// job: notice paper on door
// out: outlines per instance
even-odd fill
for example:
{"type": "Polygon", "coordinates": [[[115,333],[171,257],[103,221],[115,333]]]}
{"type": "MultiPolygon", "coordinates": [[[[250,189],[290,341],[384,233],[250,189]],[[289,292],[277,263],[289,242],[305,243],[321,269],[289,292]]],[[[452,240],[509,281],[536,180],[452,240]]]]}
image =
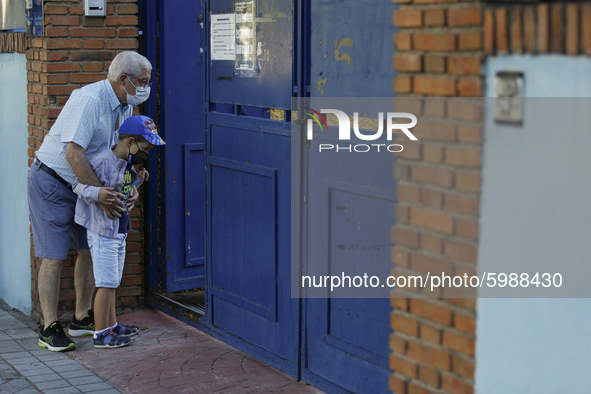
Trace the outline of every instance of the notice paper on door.
{"type": "Polygon", "coordinates": [[[235,31],[236,27],[234,14],[216,14],[211,16],[211,60],[227,60],[236,61],[235,41],[236,43],[235,31]]]}
{"type": "Polygon", "coordinates": [[[235,12],[236,30],[235,32],[237,48],[235,63],[235,69],[244,71],[249,70],[254,70],[256,61],[255,53],[253,49],[256,44],[255,42],[256,30],[254,14],[254,2],[251,0],[246,1],[240,0],[235,0],[235,12]]]}

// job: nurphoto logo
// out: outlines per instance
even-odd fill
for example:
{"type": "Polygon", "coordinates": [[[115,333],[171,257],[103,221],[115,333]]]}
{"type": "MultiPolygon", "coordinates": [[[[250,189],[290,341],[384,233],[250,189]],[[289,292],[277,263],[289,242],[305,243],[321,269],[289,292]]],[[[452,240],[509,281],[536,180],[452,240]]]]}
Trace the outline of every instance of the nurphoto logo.
{"type": "MultiPolygon", "coordinates": [[[[314,122],[319,126],[321,131],[328,130],[328,126],[325,118],[321,115],[327,113],[334,114],[337,118],[339,126],[339,131],[338,133],[340,141],[351,141],[351,129],[350,118],[345,112],[335,109],[321,109],[320,112],[305,106],[306,114],[310,117],[307,121],[307,140],[313,140],[313,134],[314,122]]],[[[395,112],[388,112],[386,115],[386,135],[387,141],[392,141],[393,131],[399,129],[411,140],[416,141],[419,140],[408,130],[417,125],[417,119],[415,115],[409,113],[395,112]],[[394,119],[410,119],[410,123],[394,123],[394,119]]],[[[395,153],[403,151],[403,146],[399,144],[392,144],[374,143],[372,144],[350,144],[346,145],[334,144],[319,144],[319,152],[327,151],[346,152],[359,152],[363,153],[375,150],[380,153],[380,149],[395,153]]],[[[366,141],[374,141],[381,138],[384,130],[384,112],[378,112],[378,130],[373,134],[362,134],[359,129],[359,112],[353,112],[353,130],[355,135],[359,140],[366,141]]]]}

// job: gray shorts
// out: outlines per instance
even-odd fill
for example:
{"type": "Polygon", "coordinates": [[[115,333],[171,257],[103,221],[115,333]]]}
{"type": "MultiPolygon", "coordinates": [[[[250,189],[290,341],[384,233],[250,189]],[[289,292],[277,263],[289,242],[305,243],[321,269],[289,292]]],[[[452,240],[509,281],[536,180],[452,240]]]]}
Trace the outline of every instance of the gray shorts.
{"type": "Polygon", "coordinates": [[[69,250],[80,249],[89,249],[86,237],[86,229],[75,223],[74,218],[77,195],[51,175],[41,170],[35,161],[29,172],[27,183],[29,209],[34,241],[35,253],[38,258],[44,258],[60,260],[66,260],[69,250]]]}

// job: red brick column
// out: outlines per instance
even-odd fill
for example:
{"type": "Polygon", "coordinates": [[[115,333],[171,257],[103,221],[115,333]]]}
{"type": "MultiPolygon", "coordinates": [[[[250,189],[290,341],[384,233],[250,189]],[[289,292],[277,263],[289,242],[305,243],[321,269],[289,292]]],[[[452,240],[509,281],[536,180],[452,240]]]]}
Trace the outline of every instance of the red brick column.
{"type": "MultiPolygon", "coordinates": [[[[72,91],[87,84],[106,78],[110,62],[120,50],[136,50],[138,46],[138,19],[136,15],[138,8],[133,0],[108,0],[107,17],[84,17],[83,2],[78,0],[44,0],[45,37],[32,37],[28,39],[27,61],[28,79],[29,166],[33,162],[35,151],[40,147],[44,137],[52,126],[72,91]]],[[[121,286],[117,293],[118,312],[125,312],[143,303],[141,208],[132,212],[131,224],[133,229],[128,237],[126,262],[121,286]]],[[[73,281],[75,252],[71,252],[63,268],[58,316],[62,320],[68,320],[74,310],[75,295],[73,281]]],[[[41,320],[41,314],[37,289],[37,282],[40,260],[35,256],[32,235],[31,238],[32,317],[41,320]]]]}
{"type": "MultiPolygon", "coordinates": [[[[481,107],[476,99],[457,101],[456,97],[479,97],[484,89],[481,69],[484,53],[482,43],[483,10],[479,2],[447,0],[393,0],[401,6],[393,15],[393,21],[399,30],[393,37],[396,52],[393,58],[393,66],[398,75],[394,77],[394,91],[399,97],[397,110],[414,113],[418,118],[418,124],[413,130],[419,141],[406,143],[402,153],[398,155],[394,170],[399,202],[396,208],[397,224],[392,228],[394,275],[421,275],[442,273],[457,275],[473,274],[476,268],[480,193],[482,136],[481,107]],[[428,97],[455,98],[446,100],[428,97]]],[[[390,351],[390,389],[395,393],[473,393],[475,350],[475,298],[431,299],[404,298],[405,293],[394,293],[392,300],[390,351]]]]}

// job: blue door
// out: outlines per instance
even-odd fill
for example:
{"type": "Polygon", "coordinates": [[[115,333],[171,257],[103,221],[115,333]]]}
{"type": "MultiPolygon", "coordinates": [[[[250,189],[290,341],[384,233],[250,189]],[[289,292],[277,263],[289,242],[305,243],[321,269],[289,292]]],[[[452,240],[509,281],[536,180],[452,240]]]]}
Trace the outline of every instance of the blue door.
{"type": "MultiPolygon", "coordinates": [[[[393,157],[390,153],[362,157],[363,164],[357,155],[347,152],[314,154],[309,152],[318,152],[319,144],[335,144],[336,127],[330,126],[334,135],[316,135],[306,152],[307,171],[304,175],[307,186],[305,193],[306,197],[304,243],[307,247],[302,253],[305,273],[322,272],[340,276],[342,272],[351,277],[368,273],[386,279],[391,268],[390,257],[391,244],[390,231],[394,222],[395,184],[391,172],[393,157]]],[[[330,388],[329,392],[378,393],[388,393],[388,383],[389,298],[310,298],[305,300],[305,362],[303,366],[303,380],[322,388],[330,388]]],[[[363,295],[361,290],[354,292],[356,297],[363,295]]]]}
{"type": "MultiPolygon", "coordinates": [[[[391,170],[394,159],[391,154],[368,156],[373,162],[366,162],[359,168],[359,157],[354,154],[308,154],[317,150],[320,143],[339,143],[332,126],[333,133],[319,134],[303,152],[306,203],[303,208],[304,223],[303,242],[307,247],[302,252],[304,264],[324,264],[328,267],[351,256],[350,248],[374,251],[370,253],[360,253],[358,257],[389,263],[390,249],[390,230],[394,223],[395,185],[391,170]]],[[[310,96],[315,97],[392,97],[392,15],[394,8],[393,3],[371,0],[333,1],[311,0],[311,35],[310,96]]],[[[389,320],[389,300],[385,298],[372,299],[316,298],[305,300],[304,311],[305,317],[302,374],[304,380],[329,392],[388,393],[388,340],[390,331],[389,320]]],[[[380,266],[382,279],[389,274],[390,264],[380,266]]]]}
{"type": "Polygon", "coordinates": [[[209,12],[209,45],[206,146],[208,238],[207,309],[213,332],[231,344],[295,376],[298,372],[299,301],[290,297],[290,122],[289,113],[293,88],[294,28],[294,8],[291,1],[211,0],[209,12]]]}
{"type": "Polygon", "coordinates": [[[199,21],[203,22],[203,1],[170,2],[165,0],[161,6],[161,21],[164,33],[160,39],[162,44],[160,54],[162,60],[159,74],[160,82],[160,102],[165,104],[161,109],[161,123],[167,144],[162,162],[164,190],[161,196],[164,203],[159,209],[164,210],[165,224],[159,235],[166,247],[161,268],[161,287],[164,292],[175,292],[205,287],[205,177],[204,132],[205,118],[204,93],[205,89],[204,72],[204,55],[199,50],[203,44],[203,28],[199,21]]]}

